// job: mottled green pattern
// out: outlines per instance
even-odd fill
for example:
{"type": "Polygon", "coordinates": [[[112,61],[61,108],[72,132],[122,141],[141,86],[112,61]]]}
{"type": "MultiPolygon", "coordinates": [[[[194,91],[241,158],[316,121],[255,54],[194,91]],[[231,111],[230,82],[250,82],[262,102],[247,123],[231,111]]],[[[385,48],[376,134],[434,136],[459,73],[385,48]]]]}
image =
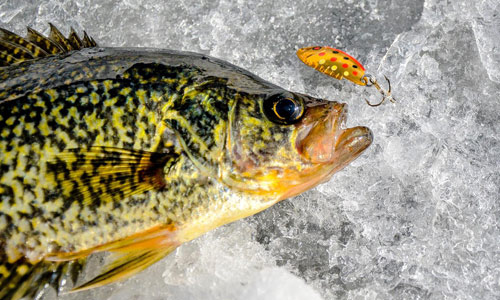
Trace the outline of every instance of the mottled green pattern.
{"type": "MultiPolygon", "coordinates": [[[[164,217],[169,208],[163,208],[163,214],[145,213],[135,206],[160,208],[178,199],[170,197],[159,203],[155,200],[159,192],[140,193],[136,185],[127,186],[137,196],[118,198],[111,204],[101,199],[103,194],[93,190],[91,199],[92,205],[84,205],[81,189],[92,190],[91,186],[87,187],[84,182],[61,185],[75,174],[95,177],[96,166],[88,165],[89,173],[78,173],[78,165],[67,154],[67,149],[75,149],[86,154],[94,146],[100,146],[142,150],[162,153],[168,150],[162,138],[163,132],[157,126],[162,118],[160,101],[179,99],[182,110],[189,123],[209,116],[198,103],[192,104],[192,99],[178,96],[190,83],[189,76],[195,72],[155,65],[137,64],[122,74],[121,79],[80,82],[26,95],[0,104],[0,150],[3,154],[0,158],[1,176],[0,180],[1,196],[0,229],[8,256],[15,258],[21,252],[31,251],[42,255],[50,244],[53,250],[76,251],[107,242],[147,228],[161,221],[171,222],[164,217]],[[89,234],[88,230],[93,227],[102,234],[89,234]],[[22,224],[22,226],[9,226],[9,224],[22,224]]],[[[189,147],[200,150],[197,141],[185,138],[189,147]]],[[[166,189],[178,191],[178,182],[168,182],[166,189]]],[[[166,162],[157,154],[161,172],[166,162]]],[[[209,132],[204,132],[205,144],[213,147],[213,141],[207,144],[209,132]]],[[[172,122],[174,129],[184,132],[182,126],[172,122]]],[[[109,180],[98,174],[98,179],[109,180]]],[[[126,160],[131,166],[136,164],[126,160]]]]}
{"type": "MultiPolygon", "coordinates": [[[[169,66],[153,63],[136,63],[114,78],[85,80],[85,73],[92,74],[92,69],[109,70],[96,63],[92,65],[84,61],[84,72],[70,71],[75,75],[73,81],[58,86],[51,83],[51,88],[40,88],[51,78],[45,78],[22,85],[27,75],[19,67],[4,85],[8,85],[3,91],[5,101],[0,102],[0,244],[0,259],[11,261],[27,259],[37,261],[50,252],[77,252],[117,240],[162,224],[182,224],[208,210],[211,202],[223,200],[220,189],[213,180],[204,177],[182,151],[174,131],[179,134],[198,162],[205,163],[210,156],[206,151],[217,147],[211,126],[227,119],[227,106],[216,90],[202,89],[214,83],[214,79],[200,80],[194,86],[193,78],[201,73],[197,68],[169,66]],[[211,107],[214,115],[208,114],[204,107],[211,107]],[[195,139],[189,135],[193,130],[199,133],[195,139]],[[138,163],[147,155],[144,168],[138,163]],[[113,154],[118,158],[111,169],[113,154]],[[122,155],[118,149],[131,149],[122,155]],[[171,115],[179,109],[183,114],[171,115]],[[158,182],[146,182],[157,177],[158,182]],[[29,85],[39,84],[36,89],[29,85]]],[[[7,276],[13,272],[7,263],[0,271],[0,275],[7,276]]]]}
{"type": "Polygon", "coordinates": [[[63,273],[77,274],[87,255],[102,251],[120,251],[123,255],[83,288],[94,287],[120,279],[143,269],[180,245],[214,228],[256,213],[287,197],[295,195],[317,184],[361,153],[371,142],[368,128],[361,129],[362,138],[344,136],[345,141],[360,141],[359,146],[347,143],[340,151],[340,159],[318,164],[306,159],[297,146],[313,131],[306,148],[314,153],[316,137],[332,141],[340,136],[342,130],[321,124],[343,124],[342,105],[288,92],[240,68],[220,60],[198,54],[165,50],[98,48],[72,50],[96,45],[87,35],[81,41],[73,31],[67,39],[53,26],[48,39],[31,30],[24,39],[6,31],[1,31],[0,60],[5,67],[0,67],[0,298],[16,299],[24,295],[34,295],[39,286],[34,282],[49,282],[55,285],[63,273]],[[300,111],[304,112],[306,123],[272,122],[263,111],[263,103],[277,95],[300,99],[300,111]],[[15,61],[7,61],[2,55],[19,55],[15,61]],[[21,51],[15,54],[11,44],[21,51]]]}

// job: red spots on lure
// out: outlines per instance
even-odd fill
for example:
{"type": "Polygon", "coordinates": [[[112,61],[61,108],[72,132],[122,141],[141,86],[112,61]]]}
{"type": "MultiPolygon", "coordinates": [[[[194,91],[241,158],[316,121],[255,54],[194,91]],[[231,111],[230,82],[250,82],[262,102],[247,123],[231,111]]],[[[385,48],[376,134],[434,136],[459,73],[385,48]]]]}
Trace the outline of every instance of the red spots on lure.
{"type": "Polygon", "coordinates": [[[373,86],[382,94],[382,101],[377,104],[372,104],[366,100],[365,101],[371,106],[379,106],[387,99],[394,103],[395,101],[391,94],[391,87],[389,79],[384,76],[388,83],[388,90],[384,90],[373,76],[365,73],[365,69],[360,62],[348,54],[340,50],[328,47],[313,46],[315,47],[310,47],[302,48],[297,51],[297,55],[302,62],[315,69],[339,80],[343,78],[363,86],[373,86]]]}
{"type": "Polygon", "coordinates": [[[360,62],[348,54],[340,50],[329,47],[322,47],[316,46],[312,47],[302,48],[297,51],[297,56],[307,65],[314,68],[319,71],[340,80],[340,79],[344,78],[359,85],[366,85],[366,82],[362,79],[365,74],[365,69],[360,62]]]}

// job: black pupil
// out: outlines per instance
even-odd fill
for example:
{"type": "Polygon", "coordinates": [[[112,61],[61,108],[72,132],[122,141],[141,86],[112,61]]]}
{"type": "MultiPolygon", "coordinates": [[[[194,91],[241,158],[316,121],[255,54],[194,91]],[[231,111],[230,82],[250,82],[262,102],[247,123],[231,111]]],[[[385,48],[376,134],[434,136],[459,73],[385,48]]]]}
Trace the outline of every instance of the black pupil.
{"type": "Polygon", "coordinates": [[[275,107],[277,115],[281,118],[287,120],[291,119],[295,119],[295,115],[297,111],[299,108],[295,103],[295,102],[289,99],[280,99],[278,103],[276,103],[276,107],[275,107]]]}
{"type": "Polygon", "coordinates": [[[274,123],[282,125],[289,125],[299,121],[302,116],[305,109],[303,102],[303,100],[300,96],[296,96],[291,93],[286,92],[284,93],[279,93],[273,94],[267,97],[262,104],[262,111],[266,116],[268,120],[274,123]]]}

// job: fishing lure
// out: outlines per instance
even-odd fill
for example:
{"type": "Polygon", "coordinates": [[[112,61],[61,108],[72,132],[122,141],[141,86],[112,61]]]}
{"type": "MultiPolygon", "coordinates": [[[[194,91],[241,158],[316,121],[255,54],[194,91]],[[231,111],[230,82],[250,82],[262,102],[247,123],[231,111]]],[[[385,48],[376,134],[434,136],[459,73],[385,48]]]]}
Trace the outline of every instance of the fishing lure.
{"type": "Polygon", "coordinates": [[[391,102],[395,102],[395,100],[391,95],[391,87],[389,79],[385,76],[384,76],[388,83],[389,87],[387,91],[383,90],[373,75],[367,74],[364,72],[366,71],[362,64],[353,57],[343,51],[329,47],[313,46],[315,47],[310,47],[302,48],[297,51],[298,58],[307,65],[323,73],[340,80],[344,78],[356,84],[364,86],[374,86],[382,95],[382,101],[377,104],[372,104],[366,99],[367,104],[373,107],[381,105],[388,98],[391,102]]]}

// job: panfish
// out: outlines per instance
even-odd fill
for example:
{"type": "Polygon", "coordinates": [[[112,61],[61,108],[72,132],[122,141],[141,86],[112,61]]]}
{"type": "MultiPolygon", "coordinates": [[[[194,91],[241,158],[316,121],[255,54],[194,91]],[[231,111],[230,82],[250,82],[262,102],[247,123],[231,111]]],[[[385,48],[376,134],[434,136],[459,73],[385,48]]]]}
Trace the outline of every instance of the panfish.
{"type": "Polygon", "coordinates": [[[85,33],[82,39],[72,30],[67,38],[51,25],[50,35],[46,37],[30,28],[25,38],[4,29],[0,30],[0,176],[0,299],[34,298],[44,285],[49,284],[59,290],[62,282],[68,278],[75,282],[89,255],[102,252],[110,253],[107,263],[95,278],[74,285],[72,291],[94,288],[131,276],[166,256],[179,246],[217,227],[254,214],[330,179],[332,175],[360,155],[372,143],[372,132],[366,127],[345,128],[346,104],[324,100],[285,90],[225,61],[201,54],[158,49],[101,47],[85,33]]]}

